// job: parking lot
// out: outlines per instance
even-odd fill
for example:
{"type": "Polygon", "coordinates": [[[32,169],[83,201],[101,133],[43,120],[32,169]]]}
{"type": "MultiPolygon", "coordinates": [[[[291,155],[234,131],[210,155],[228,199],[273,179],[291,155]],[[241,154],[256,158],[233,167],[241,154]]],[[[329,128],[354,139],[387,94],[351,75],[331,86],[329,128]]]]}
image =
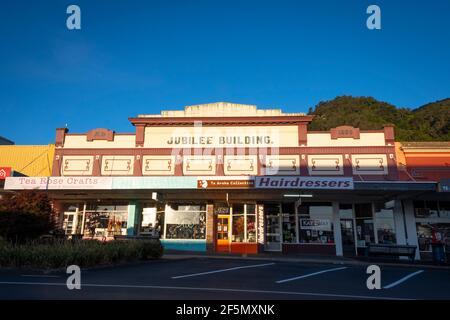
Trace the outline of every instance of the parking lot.
{"type": "Polygon", "coordinates": [[[0,299],[188,299],[343,299],[450,299],[450,269],[434,269],[421,267],[381,266],[381,290],[369,290],[366,285],[367,277],[366,266],[324,263],[308,263],[234,259],[189,258],[169,260],[165,259],[134,265],[84,270],[81,274],[81,290],[69,290],[66,285],[68,275],[64,273],[47,274],[6,270],[0,271],[0,299]]]}

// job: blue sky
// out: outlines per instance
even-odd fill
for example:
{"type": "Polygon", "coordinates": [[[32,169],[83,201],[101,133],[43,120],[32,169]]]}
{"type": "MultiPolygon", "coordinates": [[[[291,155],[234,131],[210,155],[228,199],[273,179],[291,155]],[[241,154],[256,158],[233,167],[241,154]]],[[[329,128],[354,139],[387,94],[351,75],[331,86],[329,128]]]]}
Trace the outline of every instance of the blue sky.
{"type": "Polygon", "coordinates": [[[288,112],[305,112],[319,102],[340,95],[370,96],[403,107],[414,107],[450,96],[450,0],[410,1],[393,0],[385,1],[344,0],[340,1],[231,0],[137,1],[114,0],[30,1],[16,0],[0,2],[0,111],[2,115],[0,134],[20,144],[45,144],[54,142],[55,128],[67,124],[71,133],[84,132],[97,127],[106,127],[122,133],[135,131],[126,118],[143,113],[158,113],[163,109],[180,109],[186,105],[219,101],[254,104],[262,108],[281,108],[288,112]],[[66,7],[75,3],[81,7],[81,30],[69,31],[66,27],[66,7]],[[382,29],[370,31],[366,27],[366,9],[372,3],[381,7],[382,29]]]}

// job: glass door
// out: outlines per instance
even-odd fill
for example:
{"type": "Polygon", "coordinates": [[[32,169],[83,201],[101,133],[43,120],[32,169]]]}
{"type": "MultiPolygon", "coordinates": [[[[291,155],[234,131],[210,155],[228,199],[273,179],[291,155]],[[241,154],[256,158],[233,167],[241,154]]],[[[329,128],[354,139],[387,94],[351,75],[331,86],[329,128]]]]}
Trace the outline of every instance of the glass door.
{"type": "Polygon", "coordinates": [[[73,212],[66,212],[64,213],[63,228],[64,230],[66,235],[70,235],[73,233],[74,229],[74,219],[75,213],[73,212]]]}
{"type": "Polygon", "coordinates": [[[228,215],[218,215],[217,220],[217,224],[216,243],[217,251],[222,252],[229,252],[230,250],[230,216],[228,215]]]}
{"type": "Polygon", "coordinates": [[[266,251],[281,251],[282,247],[281,219],[280,206],[278,205],[266,205],[264,209],[265,211],[265,245],[264,247],[266,251]]]}
{"type": "Polygon", "coordinates": [[[216,218],[216,234],[215,232],[216,250],[218,252],[230,252],[231,250],[230,242],[231,238],[231,222],[230,209],[228,205],[224,203],[219,203],[214,205],[214,214],[216,218]]]}
{"type": "Polygon", "coordinates": [[[83,215],[82,217],[82,212],[77,211],[75,212],[64,212],[63,228],[65,232],[66,235],[79,234],[81,234],[82,223],[83,215]]]}
{"type": "Polygon", "coordinates": [[[356,254],[355,240],[354,227],[353,219],[342,219],[340,220],[341,228],[341,232],[343,251],[344,256],[355,256],[356,254]]]}

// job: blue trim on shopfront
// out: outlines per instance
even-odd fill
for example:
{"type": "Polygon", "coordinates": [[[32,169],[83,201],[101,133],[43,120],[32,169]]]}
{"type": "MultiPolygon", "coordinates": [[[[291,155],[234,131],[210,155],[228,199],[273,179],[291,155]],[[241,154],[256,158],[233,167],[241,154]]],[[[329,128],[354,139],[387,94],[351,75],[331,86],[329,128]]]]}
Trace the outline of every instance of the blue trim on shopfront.
{"type": "Polygon", "coordinates": [[[184,240],[176,239],[160,239],[161,243],[163,246],[165,250],[173,250],[194,251],[206,251],[206,240],[196,240],[182,239],[184,240]]]}
{"type": "Polygon", "coordinates": [[[134,236],[136,231],[135,231],[137,215],[137,205],[136,201],[130,201],[128,207],[127,229],[127,236],[134,236]]]}

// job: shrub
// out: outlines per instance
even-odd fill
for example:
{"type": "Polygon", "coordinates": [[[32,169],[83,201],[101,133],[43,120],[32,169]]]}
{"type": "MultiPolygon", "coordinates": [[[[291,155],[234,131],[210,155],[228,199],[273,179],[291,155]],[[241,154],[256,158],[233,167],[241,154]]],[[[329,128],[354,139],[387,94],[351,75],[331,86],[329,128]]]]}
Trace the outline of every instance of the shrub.
{"type": "Polygon", "coordinates": [[[163,249],[159,240],[134,240],[120,241],[102,242],[94,240],[82,240],[78,241],[62,240],[56,240],[51,243],[45,243],[37,241],[28,242],[23,244],[14,244],[6,242],[0,242],[0,267],[30,267],[48,269],[64,268],[73,264],[83,267],[102,265],[110,265],[123,262],[156,259],[161,257],[163,253],[163,249]]]}
{"type": "Polygon", "coordinates": [[[28,240],[35,239],[42,235],[50,232],[54,227],[53,211],[48,196],[44,193],[34,190],[24,190],[14,193],[5,195],[0,201],[0,237],[10,241],[22,243],[28,240]]]}
{"type": "Polygon", "coordinates": [[[53,229],[54,225],[48,217],[44,215],[39,215],[31,213],[15,212],[2,212],[0,215],[0,236],[6,240],[21,243],[31,239],[35,239],[53,229]]]}

